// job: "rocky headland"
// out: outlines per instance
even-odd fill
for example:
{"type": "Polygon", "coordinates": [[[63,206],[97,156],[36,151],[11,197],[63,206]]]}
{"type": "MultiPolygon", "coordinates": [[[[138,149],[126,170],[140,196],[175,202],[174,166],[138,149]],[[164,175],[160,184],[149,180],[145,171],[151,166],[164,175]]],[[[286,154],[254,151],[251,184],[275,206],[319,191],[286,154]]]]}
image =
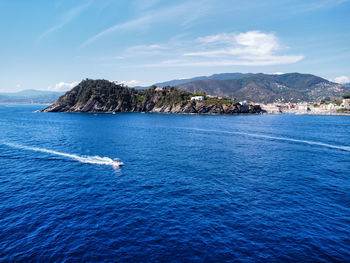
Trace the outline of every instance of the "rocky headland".
{"type": "Polygon", "coordinates": [[[144,89],[140,90],[131,88],[105,80],[96,80],[86,79],[64,95],[59,98],[57,102],[42,110],[45,112],[89,112],[93,113],[102,112],[110,113],[117,112],[150,112],[173,113],[219,114],[256,113],[262,113],[264,112],[259,105],[250,105],[248,104],[242,105],[228,98],[210,97],[203,94],[197,94],[177,89],[171,86],[160,88],[153,86],[148,89],[144,89]],[[204,100],[200,101],[191,99],[196,96],[203,96],[204,100]]]}

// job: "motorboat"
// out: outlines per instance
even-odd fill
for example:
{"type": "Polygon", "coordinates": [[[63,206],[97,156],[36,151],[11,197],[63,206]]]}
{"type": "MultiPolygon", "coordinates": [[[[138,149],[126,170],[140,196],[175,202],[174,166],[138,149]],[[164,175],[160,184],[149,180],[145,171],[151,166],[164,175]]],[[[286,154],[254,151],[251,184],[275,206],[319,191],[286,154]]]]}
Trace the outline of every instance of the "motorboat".
{"type": "Polygon", "coordinates": [[[124,163],[117,158],[113,160],[113,164],[114,166],[118,166],[119,167],[124,165],[124,163]]]}

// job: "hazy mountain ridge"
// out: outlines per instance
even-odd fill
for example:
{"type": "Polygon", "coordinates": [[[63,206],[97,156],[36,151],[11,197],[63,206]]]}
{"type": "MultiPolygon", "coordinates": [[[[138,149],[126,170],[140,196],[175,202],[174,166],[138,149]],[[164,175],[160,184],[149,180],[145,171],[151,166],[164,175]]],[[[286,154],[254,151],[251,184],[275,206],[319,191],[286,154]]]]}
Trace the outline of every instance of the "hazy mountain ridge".
{"type": "Polygon", "coordinates": [[[35,90],[31,90],[33,89],[29,90],[24,90],[17,92],[12,93],[6,92],[4,92],[0,93],[0,103],[24,103],[22,104],[29,103],[52,103],[56,101],[60,96],[64,94],[64,92],[47,91],[35,90]]]}

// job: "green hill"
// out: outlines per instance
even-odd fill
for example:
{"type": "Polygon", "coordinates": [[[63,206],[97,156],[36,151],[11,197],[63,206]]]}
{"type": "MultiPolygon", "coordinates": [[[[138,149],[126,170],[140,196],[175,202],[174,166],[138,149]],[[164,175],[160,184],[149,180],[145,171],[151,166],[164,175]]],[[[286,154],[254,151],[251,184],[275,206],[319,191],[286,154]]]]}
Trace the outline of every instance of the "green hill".
{"type": "Polygon", "coordinates": [[[326,98],[334,99],[339,98],[343,95],[350,92],[350,86],[333,83],[325,79],[309,74],[291,73],[279,75],[261,74],[248,74],[232,79],[207,79],[197,80],[177,85],[179,89],[191,92],[196,92],[203,91],[210,95],[217,96],[236,98],[241,101],[244,100],[269,103],[274,102],[281,102],[320,101],[326,98]]]}

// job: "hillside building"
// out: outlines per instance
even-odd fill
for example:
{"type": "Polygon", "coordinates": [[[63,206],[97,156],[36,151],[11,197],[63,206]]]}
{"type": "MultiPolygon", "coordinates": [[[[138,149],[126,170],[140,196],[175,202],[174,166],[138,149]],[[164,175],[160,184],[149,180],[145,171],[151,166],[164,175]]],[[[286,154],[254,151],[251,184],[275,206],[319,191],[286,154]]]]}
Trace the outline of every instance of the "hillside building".
{"type": "Polygon", "coordinates": [[[343,105],[345,109],[350,109],[350,98],[344,98],[343,101],[343,105]]]}
{"type": "Polygon", "coordinates": [[[191,101],[203,101],[204,100],[204,96],[193,96],[195,97],[191,97],[191,101]]]}

